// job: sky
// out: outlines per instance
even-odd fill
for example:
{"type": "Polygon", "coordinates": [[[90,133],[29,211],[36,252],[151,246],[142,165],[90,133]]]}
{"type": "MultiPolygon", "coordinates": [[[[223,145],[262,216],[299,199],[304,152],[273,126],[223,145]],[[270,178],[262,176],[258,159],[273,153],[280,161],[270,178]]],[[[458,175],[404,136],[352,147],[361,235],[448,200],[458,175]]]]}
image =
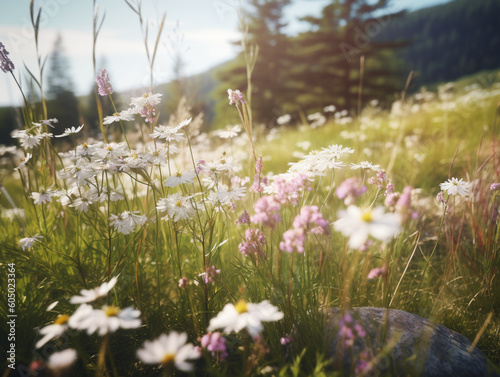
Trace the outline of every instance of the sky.
{"type": "MultiPolygon", "coordinates": [[[[238,10],[245,0],[142,0],[143,20],[148,24],[149,36],[148,45],[152,51],[162,16],[166,12],[166,19],[153,70],[156,84],[169,81],[173,76],[173,49],[181,50],[184,61],[183,72],[187,76],[203,72],[216,65],[233,58],[240,50],[230,42],[240,40],[238,10]]],[[[99,16],[105,15],[103,26],[97,40],[97,69],[107,68],[115,91],[134,89],[145,91],[149,86],[150,69],[147,61],[143,36],[138,17],[127,5],[124,0],[97,0],[99,16]]],[[[94,78],[92,62],[92,48],[93,38],[92,29],[94,10],[92,0],[35,0],[35,13],[42,6],[39,37],[39,52],[43,59],[51,52],[58,33],[62,35],[64,52],[69,64],[71,78],[77,95],[89,94],[92,89],[94,78]]],[[[0,0],[0,40],[5,46],[16,67],[15,74],[26,76],[24,64],[37,76],[38,68],[35,45],[29,10],[30,0],[0,0]]],[[[286,9],[287,33],[296,35],[307,26],[296,18],[307,15],[319,15],[322,8],[330,0],[296,0],[286,9]]],[[[0,71],[0,106],[22,103],[19,91],[12,77],[0,71]]],[[[393,0],[390,10],[415,9],[447,2],[450,0],[393,0]]],[[[133,4],[137,0],[128,0],[133,4]]]]}

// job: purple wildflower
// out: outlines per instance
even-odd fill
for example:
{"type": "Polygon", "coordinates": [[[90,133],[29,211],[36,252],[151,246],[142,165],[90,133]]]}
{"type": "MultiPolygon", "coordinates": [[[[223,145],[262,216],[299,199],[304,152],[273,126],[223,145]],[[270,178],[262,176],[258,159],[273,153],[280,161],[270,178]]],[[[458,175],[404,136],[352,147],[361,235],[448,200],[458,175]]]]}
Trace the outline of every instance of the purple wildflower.
{"type": "Polygon", "coordinates": [[[250,222],[250,217],[247,211],[245,209],[238,219],[237,221],[236,219],[236,225],[241,225],[246,224],[250,222]]]}
{"type": "Polygon", "coordinates": [[[240,243],[238,247],[239,250],[243,255],[248,256],[254,254],[261,256],[265,255],[261,249],[261,247],[266,243],[266,239],[262,231],[255,229],[250,228],[245,231],[245,236],[246,242],[240,243]]]}
{"type": "Polygon", "coordinates": [[[6,73],[11,72],[13,71],[15,67],[12,61],[8,58],[9,52],[6,50],[4,45],[0,42],[0,64],[2,71],[6,73]]]}
{"type": "Polygon", "coordinates": [[[183,277],[179,280],[178,285],[180,288],[184,288],[187,287],[188,283],[189,282],[187,277],[183,277]]]}
{"type": "Polygon", "coordinates": [[[349,178],[342,182],[340,186],[336,190],[336,195],[340,200],[344,200],[344,204],[348,206],[354,204],[356,198],[360,196],[367,191],[366,185],[362,185],[361,179],[355,177],[353,178],[349,178]]]}
{"type": "Polygon", "coordinates": [[[209,332],[203,336],[200,341],[202,348],[206,349],[207,351],[211,352],[212,356],[215,357],[219,355],[222,360],[228,356],[226,343],[226,339],[222,335],[222,333],[218,332],[209,332]]]}
{"type": "Polygon", "coordinates": [[[500,183],[493,183],[492,185],[491,183],[490,190],[491,191],[493,191],[500,190],[500,183]]]}
{"type": "Polygon", "coordinates": [[[98,85],[98,91],[99,95],[104,96],[108,95],[113,93],[113,90],[109,80],[109,76],[106,70],[107,69],[103,69],[99,75],[97,76],[96,81],[98,85]]]}
{"type": "Polygon", "coordinates": [[[276,202],[275,197],[271,196],[265,196],[258,199],[254,204],[255,215],[251,216],[250,221],[255,224],[261,223],[266,226],[268,226],[272,229],[274,229],[276,223],[281,222],[281,217],[279,213],[281,208],[280,203],[276,202]]]}
{"type": "Polygon", "coordinates": [[[437,194],[436,199],[439,203],[446,204],[447,202],[442,191],[437,194]]]}
{"type": "Polygon", "coordinates": [[[280,250],[289,252],[290,253],[296,250],[297,252],[302,253],[304,252],[305,234],[304,229],[300,228],[294,228],[286,231],[283,235],[284,242],[282,240],[279,245],[280,250]]]}
{"type": "Polygon", "coordinates": [[[207,284],[211,283],[214,284],[214,281],[219,274],[220,276],[220,269],[216,269],[214,265],[205,268],[205,272],[204,272],[198,275],[202,278],[204,283],[207,284]]]}
{"type": "Polygon", "coordinates": [[[376,279],[387,273],[387,269],[384,267],[378,267],[380,268],[375,268],[370,271],[367,277],[369,279],[376,279]]]}
{"type": "Polygon", "coordinates": [[[236,90],[234,91],[230,89],[227,90],[229,102],[230,105],[234,104],[238,107],[239,103],[245,103],[242,93],[241,94],[240,90],[236,90]]]}

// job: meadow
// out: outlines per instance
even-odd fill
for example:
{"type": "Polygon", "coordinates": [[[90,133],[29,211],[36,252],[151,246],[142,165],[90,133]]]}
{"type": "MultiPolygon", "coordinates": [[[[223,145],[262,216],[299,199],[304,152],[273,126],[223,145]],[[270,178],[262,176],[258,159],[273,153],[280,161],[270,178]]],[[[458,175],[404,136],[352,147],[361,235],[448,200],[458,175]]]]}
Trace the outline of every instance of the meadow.
{"type": "MultiPolygon", "coordinates": [[[[18,145],[0,149],[5,172],[2,180],[0,254],[2,292],[6,292],[8,271],[15,271],[15,301],[3,294],[0,300],[2,317],[15,312],[15,372],[8,359],[2,375],[135,376],[205,375],[210,376],[323,376],[368,375],[380,349],[353,355],[349,366],[335,364],[329,347],[336,333],[345,341],[347,354],[353,340],[365,337],[359,325],[347,321],[331,334],[325,331],[329,308],[341,308],[346,318],[350,308],[366,306],[399,309],[428,318],[468,337],[493,363],[500,363],[500,316],[498,195],[500,188],[499,161],[496,155],[500,93],[500,73],[484,72],[454,83],[412,94],[404,92],[389,110],[380,108],[376,99],[370,100],[357,117],[332,105],[315,114],[297,114],[300,122],[283,115],[271,130],[252,123],[249,95],[228,89],[228,104],[241,119],[240,125],[202,133],[201,118],[183,101],[165,124],[157,123],[163,100],[153,89],[129,100],[130,106],[102,116],[101,134],[90,138],[87,126],[68,125],[64,133],[54,134],[52,127],[58,121],[27,103],[24,109],[25,128],[12,133],[18,145]]],[[[103,69],[96,78],[99,96],[113,98],[112,79],[103,69]]],[[[10,345],[2,334],[1,351],[8,354],[10,345]]],[[[1,65],[5,73],[14,76],[12,67],[1,65]]],[[[9,334],[9,325],[3,321],[1,333],[9,334]]]]}

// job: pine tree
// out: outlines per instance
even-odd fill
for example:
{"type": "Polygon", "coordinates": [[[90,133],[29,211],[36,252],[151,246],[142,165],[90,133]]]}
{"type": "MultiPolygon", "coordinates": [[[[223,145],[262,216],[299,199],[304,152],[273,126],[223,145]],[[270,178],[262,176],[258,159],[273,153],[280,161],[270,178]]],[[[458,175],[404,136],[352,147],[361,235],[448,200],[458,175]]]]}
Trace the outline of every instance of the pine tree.
{"type": "MultiPolygon", "coordinates": [[[[269,125],[273,119],[279,116],[283,111],[291,97],[289,80],[287,79],[290,63],[289,59],[290,49],[288,37],[284,34],[283,29],[286,25],[283,20],[283,10],[292,0],[250,0],[250,8],[247,12],[247,16],[249,39],[249,44],[257,45],[259,50],[257,59],[252,78],[253,89],[252,94],[252,109],[255,122],[269,125]]],[[[246,75],[243,52],[237,58],[232,69],[222,73],[220,79],[224,83],[219,92],[228,88],[239,89],[245,92],[247,88],[246,75]]]]}
{"type": "Polygon", "coordinates": [[[377,42],[376,37],[391,20],[402,13],[381,15],[383,11],[389,4],[389,0],[379,0],[371,5],[365,0],[334,0],[323,8],[321,17],[306,17],[301,19],[311,25],[310,31],[302,34],[293,41],[299,54],[294,58],[298,63],[292,78],[298,85],[299,99],[305,108],[312,107],[320,108],[333,103],[351,111],[355,109],[359,95],[360,67],[361,56],[364,56],[363,95],[379,99],[400,89],[402,83],[396,78],[397,68],[392,50],[404,46],[407,42],[377,42]]]}

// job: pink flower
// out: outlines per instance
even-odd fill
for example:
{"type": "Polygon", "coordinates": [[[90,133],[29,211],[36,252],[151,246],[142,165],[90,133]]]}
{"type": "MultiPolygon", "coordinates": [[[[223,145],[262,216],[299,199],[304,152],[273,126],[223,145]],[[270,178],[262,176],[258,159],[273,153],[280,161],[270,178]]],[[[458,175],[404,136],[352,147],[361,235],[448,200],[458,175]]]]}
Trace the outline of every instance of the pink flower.
{"type": "Polygon", "coordinates": [[[330,235],[329,223],[324,219],[322,215],[319,211],[317,206],[303,206],[301,210],[300,214],[295,217],[293,224],[294,228],[302,228],[309,231],[314,234],[319,234],[330,235]],[[316,225],[312,228],[311,225],[316,225]]]}
{"type": "Polygon", "coordinates": [[[283,235],[284,241],[280,242],[280,250],[289,252],[290,253],[296,250],[300,253],[303,253],[304,251],[305,236],[303,228],[295,228],[286,231],[283,235]]]}
{"type": "Polygon", "coordinates": [[[361,179],[355,177],[353,178],[349,178],[342,182],[340,186],[336,190],[336,194],[339,199],[344,200],[344,205],[349,205],[354,204],[356,198],[360,196],[367,191],[366,186],[361,184],[361,179]]]}
{"type": "Polygon", "coordinates": [[[179,280],[178,285],[180,288],[184,288],[187,287],[188,283],[189,282],[187,277],[183,277],[179,280]]]}
{"type": "Polygon", "coordinates": [[[236,90],[234,91],[230,89],[227,90],[229,102],[230,105],[235,104],[237,107],[239,103],[245,103],[242,93],[241,94],[240,90],[236,90]]]}
{"type": "Polygon", "coordinates": [[[370,271],[367,277],[369,279],[374,279],[378,278],[387,273],[387,269],[384,267],[378,267],[380,268],[375,268],[370,271]]]}
{"type": "Polygon", "coordinates": [[[253,224],[257,224],[261,223],[266,226],[268,226],[272,229],[274,229],[276,223],[281,222],[281,217],[279,213],[281,208],[280,204],[275,201],[275,197],[271,196],[265,196],[258,199],[254,204],[255,215],[251,216],[250,220],[253,224]]]}
{"type": "Polygon", "coordinates": [[[256,168],[256,173],[253,180],[253,184],[250,189],[255,192],[262,192],[263,190],[263,185],[266,186],[268,182],[267,181],[267,177],[261,177],[263,165],[262,159],[261,155],[257,160],[255,168],[256,168]]]}
{"type": "Polygon", "coordinates": [[[500,183],[493,183],[492,185],[491,183],[490,190],[491,191],[493,191],[500,190],[500,183]]]}
{"type": "Polygon", "coordinates": [[[256,229],[248,228],[245,233],[246,242],[239,244],[238,249],[243,255],[248,256],[254,254],[261,256],[265,255],[261,249],[261,247],[266,243],[266,239],[262,231],[256,229]]]}
{"type": "Polygon", "coordinates": [[[436,199],[439,203],[446,204],[447,202],[442,191],[437,194],[436,199]]]}
{"type": "Polygon", "coordinates": [[[197,276],[203,277],[202,278],[202,279],[205,284],[209,284],[210,283],[214,284],[214,281],[220,273],[220,269],[216,269],[214,265],[205,268],[205,272],[202,273],[197,276]]]}
{"type": "Polygon", "coordinates": [[[113,93],[113,90],[109,80],[109,76],[106,70],[107,69],[103,69],[99,75],[97,76],[96,81],[98,85],[98,91],[99,95],[104,96],[108,95],[113,93]]]}
{"type": "Polygon", "coordinates": [[[290,204],[297,205],[299,201],[300,197],[300,193],[306,189],[310,191],[310,183],[306,174],[302,173],[297,173],[290,179],[286,179],[282,177],[279,178],[274,181],[271,186],[271,189],[274,194],[276,201],[282,204],[290,204]]]}
{"type": "Polygon", "coordinates": [[[411,205],[411,194],[413,189],[412,186],[406,186],[403,190],[403,192],[400,197],[397,203],[397,206],[401,208],[409,208],[411,205]]]}
{"type": "Polygon", "coordinates": [[[385,197],[384,205],[393,212],[394,208],[398,202],[400,195],[399,193],[392,193],[388,195],[385,197]]]}
{"type": "Polygon", "coordinates": [[[209,332],[201,338],[201,346],[212,354],[213,357],[220,355],[221,359],[223,359],[228,356],[226,343],[226,339],[222,335],[222,333],[218,332],[209,332]]]}

